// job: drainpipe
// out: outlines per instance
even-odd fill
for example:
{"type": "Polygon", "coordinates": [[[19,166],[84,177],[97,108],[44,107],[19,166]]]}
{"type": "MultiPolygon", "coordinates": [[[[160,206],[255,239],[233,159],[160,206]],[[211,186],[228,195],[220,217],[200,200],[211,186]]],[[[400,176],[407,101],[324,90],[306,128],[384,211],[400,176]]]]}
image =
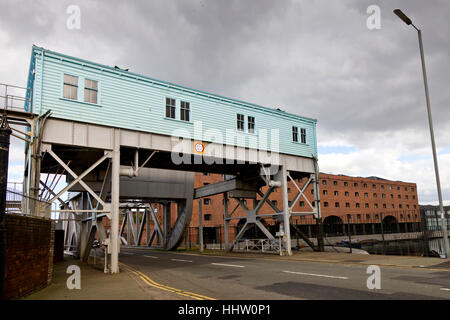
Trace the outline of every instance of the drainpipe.
{"type": "Polygon", "coordinates": [[[0,300],[4,300],[4,286],[6,254],[6,234],[5,215],[6,199],[7,183],[8,169],[9,149],[11,130],[4,115],[1,122],[0,127],[0,300]]]}

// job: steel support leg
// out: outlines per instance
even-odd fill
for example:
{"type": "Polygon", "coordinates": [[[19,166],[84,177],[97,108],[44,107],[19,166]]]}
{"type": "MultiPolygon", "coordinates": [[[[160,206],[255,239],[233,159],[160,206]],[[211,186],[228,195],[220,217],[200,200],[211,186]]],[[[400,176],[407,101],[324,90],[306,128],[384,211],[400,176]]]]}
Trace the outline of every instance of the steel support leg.
{"type": "Polygon", "coordinates": [[[114,144],[114,149],[112,153],[112,161],[111,184],[111,225],[110,236],[111,244],[110,242],[111,250],[111,273],[119,273],[119,215],[120,175],[120,131],[117,129],[115,129],[114,144]]]}
{"type": "Polygon", "coordinates": [[[290,217],[289,202],[288,197],[287,172],[285,168],[283,167],[281,171],[282,181],[282,191],[283,207],[283,211],[284,227],[286,251],[287,255],[292,255],[291,246],[290,223],[290,217]]]}

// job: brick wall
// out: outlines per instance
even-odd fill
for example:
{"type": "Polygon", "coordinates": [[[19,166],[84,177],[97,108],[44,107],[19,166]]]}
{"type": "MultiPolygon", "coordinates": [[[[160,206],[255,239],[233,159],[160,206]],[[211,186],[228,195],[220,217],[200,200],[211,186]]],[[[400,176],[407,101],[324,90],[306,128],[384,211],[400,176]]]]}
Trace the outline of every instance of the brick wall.
{"type": "Polygon", "coordinates": [[[6,239],[5,291],[5,299],[12,299],[21,297],[47,285],[51,281],[53,269],[54,223],[50,220],[44,218],[7,214],[5,218],[7,232],[6,239]]]}

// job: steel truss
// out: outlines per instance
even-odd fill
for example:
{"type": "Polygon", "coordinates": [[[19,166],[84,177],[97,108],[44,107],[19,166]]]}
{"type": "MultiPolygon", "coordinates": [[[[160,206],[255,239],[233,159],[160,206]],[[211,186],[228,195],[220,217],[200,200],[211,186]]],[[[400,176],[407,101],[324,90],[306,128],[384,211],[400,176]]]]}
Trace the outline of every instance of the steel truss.
{"type": "Polygon", "coordinates": [[[249,209],[245,203],[243,198],[233,198],[237,204],[231,212],[229,212],[229,200],[227,191],[223,193],[224,207],[224,217],[225,251],[232,251],[236,244],[241,240],[245,233],[250,227],[255,226],[261,230],[267,238],[272,242],[276,240],[275,236],[268,230],[260,220],[263,218],[271,217],[280,221],[280,237],[283,241],[280,244],[280,254],[292,255],[291,244],[290,227],[315,250],[320,250],[320,244],[318,248],[309,240],[307,236],[291,223],[291,217],[296,216],[300,216],[313,215],[316,219],[320,219],[320,200],[318,186],[318,173],[312,173],[301,188],[293,178],[292,179],[290,172],[281,167],[277,174],[271,176],[266,170],[262,170],[262,177],[268,187],[264,194],[259,187],[256,192],[260,196],[260,200],[254,199],[253,209],[249,209]],[[229,229],[230,221],[237,219],[245,219],[244,225],[240,230],[233,241],[230,244],[229,237],[229,229]],[[281,188],[283,197],[283,209],[280,209],[269,200],[269,196],[277,188],[281,188]],[[302,212],[294,212],[293,208],[300,198],[303,198],[311,210],[302,212]],[[314,187],[314,205],[309,201],[305,195],[305,191],[312,183],[314,187]],[[288,181],[290,181],[298,191],[291,202],[288,199],[288,181]],[[275,211],[273,213],[265,214],[258,214],[265,202],[275,211]],[[240,206],[245,212],[245,217],[232,217],[240,206]]]}

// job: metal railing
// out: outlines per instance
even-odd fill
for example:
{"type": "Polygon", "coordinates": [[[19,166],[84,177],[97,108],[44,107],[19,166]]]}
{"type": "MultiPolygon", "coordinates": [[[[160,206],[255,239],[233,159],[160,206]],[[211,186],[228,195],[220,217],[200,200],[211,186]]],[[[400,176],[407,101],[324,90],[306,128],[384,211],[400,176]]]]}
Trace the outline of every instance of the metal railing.
{"type": "Polygon", "coordinates": [[[31,104],[31,95],[27,98],[28,89],[24,87],[0,83],[0,109],[21,111],[25,111],[25,103],[31,104]]]}

